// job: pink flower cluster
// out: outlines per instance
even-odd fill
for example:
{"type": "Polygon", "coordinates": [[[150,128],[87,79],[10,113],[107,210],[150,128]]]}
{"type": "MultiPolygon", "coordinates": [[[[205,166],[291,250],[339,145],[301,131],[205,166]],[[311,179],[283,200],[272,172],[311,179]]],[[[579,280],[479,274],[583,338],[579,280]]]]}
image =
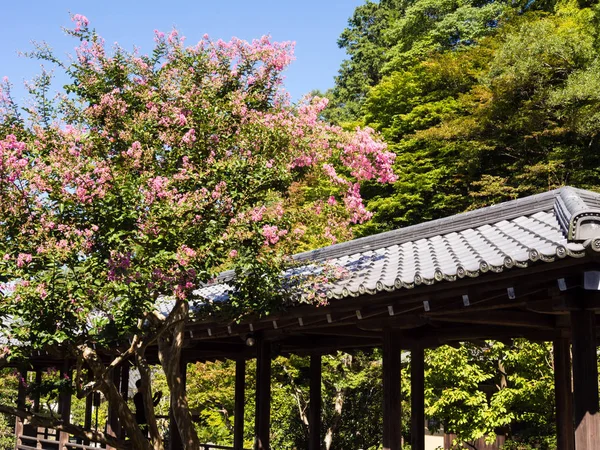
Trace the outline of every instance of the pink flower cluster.
{"type": "Polygon", "coordinates": [[[279,242],[280,238],[288,234],[288,230],[280,230],[277,226],[273,225],[264,225],[262,229],[262,233],[265,238],[264,245],[273,245],[279,242]]]}
{"type": "Polygon", "coordinates": [[[393,171],[393,165],[396,155],[392,152],[386,152],[386,144],[373,139],[374,130],[368,127],[363,129],[357,128],[353,134],[349,142],[343,146],[342,162],[347,166],[352,169],[352,175],[359,180],[367,180],[376,179],[378,182],[385,183],[395,182],[397,178],[393,171]]]}
{"type": "Polygon", "coordinates": [[[72,21],[75,22],[75,27],[74,32],[78,32],[85,28],[89,27],[89,21],[87,17],[83,15],[79,14],[74,14],[72,17],[72,21]]]}
{"type": "Polygon", "coordinates": [[[21,268],[31,263],[32,259],[32,255],[27,253],[19,253],[17,259],[17,267],[21,268]]]}

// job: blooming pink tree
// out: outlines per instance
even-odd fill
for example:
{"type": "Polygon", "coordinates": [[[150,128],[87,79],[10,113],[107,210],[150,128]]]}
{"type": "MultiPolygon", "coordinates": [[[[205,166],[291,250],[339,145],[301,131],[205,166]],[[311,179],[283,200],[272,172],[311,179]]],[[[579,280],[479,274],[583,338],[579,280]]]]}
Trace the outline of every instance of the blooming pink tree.
{"type": "MultiPolygon", "coordinates": [[[[116,48],[109,51],[83,15],[74,15],[75,28],[66,31],[79,41],[74,58],[63,64],[46,47],[37,47],[33,55],[58,65],[71,78],[61,97],[49,98],[51,79],[45,72],[31,85],[32,105],[22,110],[12,100],[7,79],[0,87],[0,267],[3,286],[0,301],[0,320],[10,324],[1,330],[8,345],[0,352],[3,360],[19,360],[34,350],[58,350],[92,372],[94,383],[84,384],[79,370],[73,380],[82,395],[92,390],[101,391],[118,414],[135,448],[163,448],[153,414],[149,416],[150,442],[142,436],[130,411],[110,379],[108,370],[132,359],[149,385],[146,349],[156,344],[175,408],[175,417],[186,448],[199,448],[178,370],[184,330],[189,318],[192,292],[225,268],[237,270],[233,314],[260,314],[275,308],[288,296],[279,275],[289,262],[284,255],[313,241],[316,230],[328,243],[347,236],[348,224],[370,218],[360,198],[360,180],[393,181],[393,156],[369,129],[346,132],[319,119],[327,101],[309,97],[292,106],[282,88],[281,72],[292,60],[293,43],[273,43],[267,36],[249,43],[235,38],[228,42],[212,41],[206,36],[195,46],[186,47],[177,32],[155,34],[155,48],[149,56],[116,48]],[[169,314],[157,312],[157,299],[172,299],[169,314]],[[107,364],[99,355],[110,346],[113,359],[107,364]]],[[[129,445],[96,432],[93,438],[124,449],[129,445]]]]}

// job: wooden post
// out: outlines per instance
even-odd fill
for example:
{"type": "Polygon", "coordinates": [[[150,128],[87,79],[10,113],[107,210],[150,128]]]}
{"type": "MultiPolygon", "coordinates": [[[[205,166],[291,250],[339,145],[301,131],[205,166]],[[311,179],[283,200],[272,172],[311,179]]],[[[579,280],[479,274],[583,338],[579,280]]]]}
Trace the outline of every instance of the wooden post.
{"type": "Polygon", "coordinates": [[[384,330],[383,337],[383,446],[384,450],[401,450],[401,351],[399,343],[398,335],[390,330],[384,330]]]}
{"type": "MultiPolygon", "coordinates": [[[[38,412],[40,411],[40,394],[39,389],[35,394],[33,400],[33,411],[37,413],[38,412]]],[[[36,368],[35,373],[35,382],[37,386],[40,386],[42,381],[42,371],[40,368],[36,368]]]]}
{"type": "MultiPolygon", "coordinates": [[[[170,439],[169,446],[170,450],[183,450],[183,441],[179,432],[173,411],[171,407],[169,409],[169,431],[170,439]]],[[[186,389],[187,375],[187,361],[182,356],[180,366],[181,373],[184,390],[186,389]]]]}
{"type": "Polygon", "coordinates": [[[571,321],[573,361],[573,382],[574,386],[573,399],[573,404],[575,423],[575,450],[596,450],[600,441],[600,421],[599,406],[598,373],[596,347],[596,320],[594,311],[571,311],[571,321]]]}
{"type": "MultiPolygon", "coordinates": [[[[84,428],[91,431],[92,425],[93,400],[94,393],[91,393],[87,395],[85,403],[84,424],[84,428]]],[[[90,441],[88,439],[84,439],[82,443],[85,445],[90,445],[90,441]]]]}
{"type": "MultiPolygon", "coordinates": [[[[71,393],[62,393],[62,391],[59,395],[58,405],[58,409],[61,420],[68,423],[70,422],[71,408],[71,393]]],[[[69,441],[69,434],[61,431],[59,434],[59,450],[65,450],[67,449],[66,445],[69,441]]],[[[60,371],[60,378],[63,379],[67,376],[71,378],[73,373],[70,371],[69,364],[68,360],[64,360],[63,368],[60,371]]]]}
{"type": "MultiPolygon", "coordinates": [[[[118,420],[118,414],[116,408],[111,406],[109,401],[109,405],[107,421],[107,433],[109,436],[118,437],[120,436],[120,424],[118,420]]],[[[116,367],[118,368],[111,369],[112,373],[112,382],[119,391],[121,384],[121,367],[116,367]]],[[[112,450],[113,448],[107,445],[106,448],[108,450],[112,450]]]]}
{"type": "MultiPolygon", "coordinates": [[[[130,368],[129,364],[126,360],[121,367],[120,391],[121,395],[125,402],[129,401],[128,400],[129,390],[130,368]]],[[[119,424],[119,429],[120,433],[119,434],[120,438],[125,439],[126,435],[126,431],[124,427],[119,424]]]]}
{"type": "Polygon", "coordinates": [[[321,424],[321,379],[322,363],[320,354],[312,354],[310,358],[310,392],[309,415],[309,450],[319,450],[321,446],[320,432],[321,424]]]}
{"type": "Polygon", "coordinates": [[[425,436],[424,393],[424,348],[416,348],[411,351],[411,450],[425,450],[425,436]]]}
{"type": "Polygon", "coordinates": [[[245,381],[246,363],[244,359],[238,359],[236,363],[235,390],[234,423],[234,445],[233,443],[234,450],[243,450],[244,444],[244,418],[245,396],[245,387],[246,379],[245,381]]]}
{"type": "MultiPolygon", "coordinates": [[[[38,389],[33,398],[33,412],[40,412],[40,393],[38,389]]],[[[35,373],[35,384],[39,387],[42,381],[42,372],[40,368],[36,368],[35,373]]],[[[40,436],[40,434],[45,438],[47,438],[48,431],[46,427],[36,427],[36,438],[40,436]]],[[[36,445],[36,449],[42,449],[42,442],[38,441],[37,440],[36,445]]]]}
{"type": "MultiPolygon", "coordinates": [[[[25,384],[27,380],[27,370],[22,370],[18,373],[19,381],[18,385],[17,404],[17,408],[21,409],[25,409],[26,397],[26,386],[25,384]]],[[[16,442],[17,446],[18,446],[23,444],[21,437],[23,434],[23,420],[17,417],[15,420],[15,430],[16,442]]]]}
{"type": "Polygon", "coordinates": [[[570,343],[568,339],[562,338],[554,340],[553,344],[554,356],[554,368],[556,411],[557,441],[557,450],[575,450],[574,436],[571,373],[570,343]]]}
{"type": "Polygon", "coordinates": [[[255,436],[255,450],[267,450],[271,447],[269,441],[270,435],[270,411],[271,389],[271,348],[270,343],[260,336],[256,341],[257,349],[256,398],[255,436]]]}
{"type": "MultiPolygon", "coordinates": [[[[92,416],[94,405],[94,395],[93,391],[86,396],[84,418],[84,428],[88,430],[92,430],[92,416]]],[[[90,439],[84,439],[83,441],[78,443],[86,445],[90,445],[90,439]]],[[[91,370],[89,370],[87,374],[87,380],[88,382],[92,380],[91,370]]]]}

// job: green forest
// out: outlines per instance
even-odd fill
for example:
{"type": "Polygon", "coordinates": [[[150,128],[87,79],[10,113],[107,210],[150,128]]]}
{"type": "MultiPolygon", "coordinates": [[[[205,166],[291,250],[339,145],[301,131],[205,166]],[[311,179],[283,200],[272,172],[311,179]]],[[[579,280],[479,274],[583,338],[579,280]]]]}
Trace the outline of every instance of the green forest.
{"type": "MultiPolygon", "coordinates": [[[[328,121],[349,130],[367,126],[379,132],[395,156],[396,181],[390,184],[367,183],[361,188],[367,209],[373,213],[372,220],[356,226],[344,238],[365,236],[431,220],[568,185],[600,191],[600,4],[594,1],[510,0],[371,0],[355,9],[337,43],[347,54],[330,91],[313,93],[330,99],[322,115],[328,121]]],[[[507,437],[506,450],[555,449],[556,443],[552,344],[515,339],[503,342],[481,341],[426,350],[426,414],[430,430],[457,434],[457,443],[503,434],[507,437]]],[[[381,449],[382,416],[381,351],[324,355],[322,431],[326,450],[381,449]]],[[[187,380],[189,404],[198,415],[197,430],[201,441],[232,445],[235,365],[231,360],[188,364],[187,380]]],[[[301,356],[278,357],[273,360],[272,449],[306,449],[308,436],[309,359],[301,356]]],[[[410,443],[410,353],[402,357],[404,439],[410,443]]],[[[248,446],[252,443],[254,391],[247,388],[245,431],[248,446]]],[[[0,414],[0,448],[12,448],[12,419],[0,414]]],[[[0,380],[0,397],[16,396],[13,373],[7,370],[0,380]]],[[[166,391],[165,375],[155,372],[156,389],[166,391]]],[[[247,386],[253,386],[254,362],[247,362],[247,386]]],[[[315,237],[309,247],[323,246],[322,237],[315,237]]],[[[164,398],[159,408],[166,413],[168,401],[164,398]]]]}

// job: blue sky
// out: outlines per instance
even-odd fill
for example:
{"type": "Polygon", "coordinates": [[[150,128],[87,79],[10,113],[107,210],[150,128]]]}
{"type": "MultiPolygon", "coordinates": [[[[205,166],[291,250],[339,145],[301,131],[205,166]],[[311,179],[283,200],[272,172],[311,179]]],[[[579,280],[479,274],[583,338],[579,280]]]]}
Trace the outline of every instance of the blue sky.
{"type": "Polygon", "coordinates": [[[286,87],[294,100],[313,89],[325,90],[333,85],[333,78],[346,54],[337,47],[337,39],[357,6],[366,0],[256,0],[252,1],[236,0],[155,1],[109,0],[85,1],[55,0],[8,0],[2,6],[2,25],[0,29],[0,77],[7,76],[16,85],[15,96],[20,100],[24,94],[23,81],[31,78],[39,72],[39,63],[17,55],[17,51],[31,50],[31,40],[47,41],[60,57],[73,52],[76,42],[64,35],[60,26],[71,26],[68,12],[84,14],[109,45],[115,42],[130,50],[136,44],[143,52],[150,51],[153,43],[153,30],[169,31],[175,26],[186,38],[188,44],[196,43],[205,32],[215,39],[219,38],[227,40],[233,36],[249,40],[269,33],[275,41],[291,40],[296,42],[295,61],[286,73],[286,87]]]}

